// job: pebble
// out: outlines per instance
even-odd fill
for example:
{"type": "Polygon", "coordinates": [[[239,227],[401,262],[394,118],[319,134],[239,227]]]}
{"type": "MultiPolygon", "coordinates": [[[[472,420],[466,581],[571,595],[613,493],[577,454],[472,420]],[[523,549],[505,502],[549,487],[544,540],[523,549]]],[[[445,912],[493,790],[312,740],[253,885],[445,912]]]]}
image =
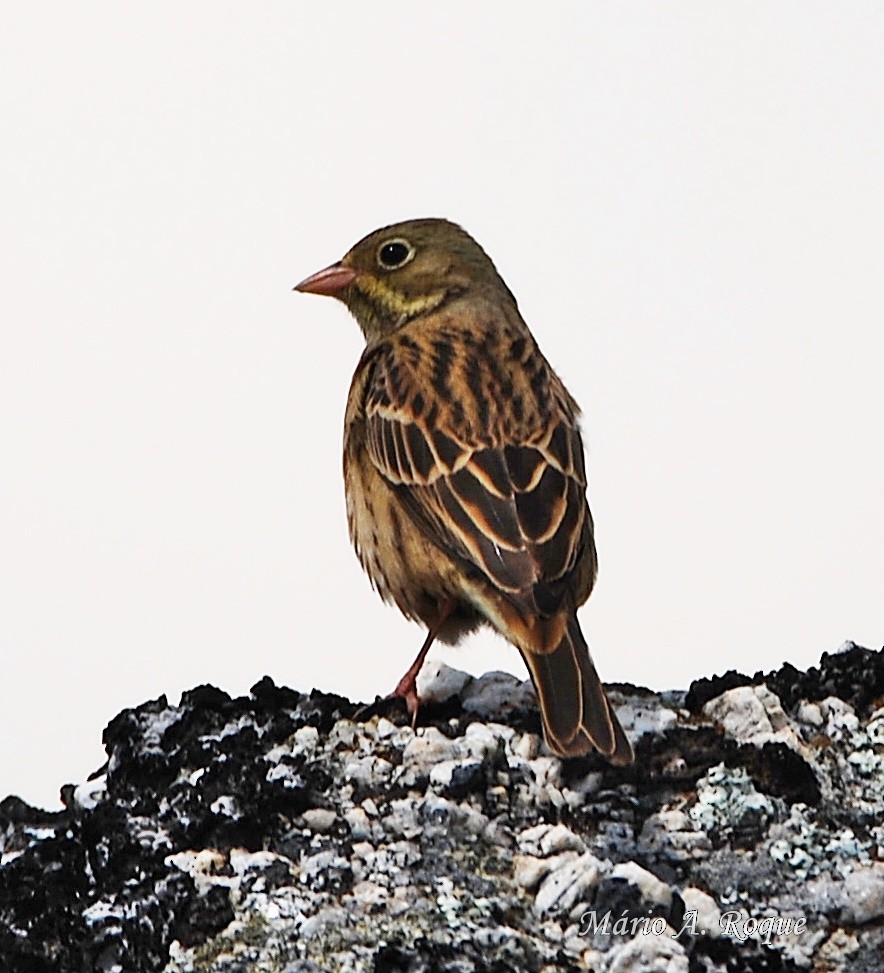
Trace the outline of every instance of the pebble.
{"type": "Polygon", "coordinates": [[[739,743],[752,743],[759,746],[769,741],[780,740],[794,746],[799,742],[782,707],[779,698],[764,685],[735,687],[708,701],[703,708],[704,715],[720,723],[726,735],[739,743]]]}
{"type": "Polygon", "coordinates": [[[73,800],[76,805],[82,809],[91,810],[95,808],[106,794],[106,790],[107,778],[105,774],[77,786],[73,790],[73,800]]]}
{"type": "Polygon", "coordinates": [[[721,928],[720,924],[721,912],[716,903],[714,898],[707,893],[695,887],[689,886],[680,891],[681,897],[685,905],[685,911],[696,911],[697,915],[696,926],[697,931],[714,938],[721,936],[721,928]]]}
{"type": "Polygon", "coordinates": [[[393,772],[393,765],[386,759],[372,755],[365,756],[354,756],[346,762],[343,772],[344,779],[367,788],[372,785],[376,785],[378,781],[389,778],[393,772]]]}
{"type": "Polygon", "coordinates": [[[639,935],[623,944],[616,944],[609,955],[607,973],[689,973],[689,961],[684,949],[677,939],[671,938],[674,931],[658,935],[639,935]]]}
{"type": "Polygon", "coordinates": [[[462,694],[466,686],[473,681],[473,677],[466,673],[453,668],[438,660],[428,659],[424,664],[417,678],[417,691],[422,701],[440,703],[462,694]]]}
{"type": "Polygon", "coordinates": [[[361,807],[355,807],[345,812],[343,816],[350,829],[351,835],[355,840],[369,839],[372,835],[372,829],[370,820],[365,810],[361,807]]]}
{"type": "Polygon", "coordinates": [[[680,862],[707,857],[712,849],[712,844],[707,834],[701,830],[697,830],[688,814],[679,809],[666,809],[650,815],[644,823],[639,839],[639,847],[645,854],[661,854],[672,861],[680,862]]]}
{"type": "Polygon", "coordinates": [[[316,833],[324,834],[330,831],[334,825],[337,816],[335,810],[320,808],[314,808],[303,811],[301,817],[305,826],[310,830],[316,833]]]}
{"type": "Polygon", "coordinates": [[[457,790],[464,786],[474,779],[482,776],[482,763],[472,758],[463,758],[452,760],[444,760],[434,766],[430,772],[429,778],[431,786],[444,791],[457,790]]]}
{"type": "Polygon", "coordinates": [[[536,705],[534,701],[534,691],[529,682],[523,681],[508,673],[502,672],[491,672],[482,676],[466,686],[462,694],[461,701],[464,711],[481,719],[498,719],[503,715],[519,710],[524,710],[536,705]]]}
{"type": "Polygon", "coordinates": [[[672,905],[672,891],[670,886],[636,863],[631,861],[615,865],[610,872],[610,877],[624,879],[639,889],[645,902],[660,905],[667,909],[672,905]]]}
{"type": "Polygon", "coordinates": [[[839,741],[852,734],[856,733],[859,728],[859,722],[851,706],[846,702],[836,697],[828,697],[820,703],[821,711],[826,721],[826,732],[834,741],[839,741]]]}
{"type": "Polygon", "coordinates": [[[413,737],[404,748],[402,755],[403,765],[424,770],[428,770],[441,761],[457,759],[462,756],[464,749],[460,743],[449,739],[434,727],[426,727],[413,737]]]}
{"type": "Polygon", "coordinates": [[[588,852],[581,855],[571,852],[563,854],[560,862],[542,881],[536,894],[533,907],[536,914],[541,915],[554,911],[567,913],[597,885],[602,868],[601,862],[588,852]]]}
{"type": "Polygon", "coordinates": [[[552,826],[540,836],[539,844],[541,855],[548,856],[567,850],[585,851],[586,846],[582,838],[564,825],[559,824],[552,826]]]}
{"type": "Polygon", "coordinates": [[[857,869],[846,877],[843,884],[841,916],[842,921],[858,925],[863,925],[884,917],[884,863],[876,862],[869,867],[857,869]]]}
{"type": "Polygon", "coordinates": [[[797,716],[800,721],[814,728],[820,728],[823,724],[823,717],[821,709],[817,703],[805,701],[799,704],[797,711],[797,716]]]}
{"type": "Polygon", "coordinates": [[[514,870],[513,877],[517,885],[529,891],[534,890],[551,869],[552,865],[549,860],[531,855],[524,855],[516,854],[513,859],[514,870]]]}

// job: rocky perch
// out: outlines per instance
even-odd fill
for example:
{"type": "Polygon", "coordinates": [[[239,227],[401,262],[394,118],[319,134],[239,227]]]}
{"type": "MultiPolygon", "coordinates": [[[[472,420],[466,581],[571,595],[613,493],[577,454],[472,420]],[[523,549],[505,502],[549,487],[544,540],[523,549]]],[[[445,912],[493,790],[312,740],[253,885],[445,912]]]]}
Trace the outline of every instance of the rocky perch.
{"type": "Polygon", "coordinates": [[[805,674],[790,666],[750,677],[735,672],[695,682],[687,692],[655,693],[629,686],[613,686],[612,698],[637,750],[634,766],[617,769],[594,757],[564,762],[545,753],[531,686],[498,672],[477,679],[430,664],[420,683],[426,701],[416,733],[407,725],[399,703],[379,703],[365,716],[343,697],[278,688],[266,677],[241,699],[205,685],[186,693],[175,707],[163,697],[117,715],[104,732],[109,762],[87,782],[63,787],[64,812],[46,813],[10,796],[0,804],[0,970],[18,973],[143,971],[237,973],[343,971],[382,973],[548,971],[869,971],[884,970],[884,654],[848,644],[805,674]]]}

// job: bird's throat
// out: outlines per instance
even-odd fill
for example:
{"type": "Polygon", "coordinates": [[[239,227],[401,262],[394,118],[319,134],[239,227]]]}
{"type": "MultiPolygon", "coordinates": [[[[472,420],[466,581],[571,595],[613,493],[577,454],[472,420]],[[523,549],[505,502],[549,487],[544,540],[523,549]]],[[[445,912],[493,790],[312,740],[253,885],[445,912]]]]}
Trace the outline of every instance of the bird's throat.
{"type": "Polygon", "coordinates": [[[349,290],[347,301],[349,307],[368,341],[379,338],[391,333],[418,315],[435,309],[441,305],[446,297],[446,290],[442,289],[417,297],[409,297],[390,287],[386,282],[370,275],[360,275],[349,290]]]}

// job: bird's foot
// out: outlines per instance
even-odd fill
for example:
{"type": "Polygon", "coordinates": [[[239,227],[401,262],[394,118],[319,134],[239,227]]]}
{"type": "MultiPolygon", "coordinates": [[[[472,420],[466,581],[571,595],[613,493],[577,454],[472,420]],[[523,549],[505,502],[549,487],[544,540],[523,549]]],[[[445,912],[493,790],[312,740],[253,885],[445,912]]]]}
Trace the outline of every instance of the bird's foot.
{"type": "Polygon", "coordinates": [[[408,713],[411,718],[411,725],[412,729],[416,728],[417,720],[421,701],[417,691],[415,678],[408,672],[399,682],[394,690],[384,697],[377,696],[375,700],[360,707],[352,716],[355,721],[364,722],[379,714],[386,709],[385,704],[396,699],[400,699],[404,701],[408,713]]]}
{"type": "Polygon", "coordinates": [[[390,699],[399,698],[404,700],[408,712],[411,717],[411,728],[416,729],[418,713],[420,706],[420,698],[417,691],[416,682],[416,674],[409,670],[400,680],[394,690],[385,698],[390,699]]]}
{"type": "Polygon", "coordinates": [[[378,713],[381,704],[389,700],[398,698],[404,700],[411,719],[412,730],[416,728],[420,702],[416,682],[426,656],[438,632],[453,610],[455,604],[449,598],[441,603],[435,624],[431,626],[424,642],[413,663],[399,681],[393,691],[382,700],[378,698],[375,702],[363,707],[354,715],[354,719],[365,719],[378,713]]]}

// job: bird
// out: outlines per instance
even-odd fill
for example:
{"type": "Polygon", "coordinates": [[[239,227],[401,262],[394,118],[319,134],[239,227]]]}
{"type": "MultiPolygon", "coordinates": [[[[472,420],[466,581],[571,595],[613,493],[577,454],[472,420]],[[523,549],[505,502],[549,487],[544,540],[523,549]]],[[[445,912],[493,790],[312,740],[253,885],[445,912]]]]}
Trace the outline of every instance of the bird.
{"type": "Polygon", "coordinates": [[[546,745],[560,757],[578,757],[595,750],[617,766],[631,763],[634,752],[600,681],[576,614],[590,595],[598,571],[593,522],[586,497],[586,477],[578,405],[544,356],[520,313],[516,299],[481,246],[460,226],[442,218],[408,220],[373,231],[354,245],[343,258],[295,285],[298,292],[335,297],[346,306],[362,330],[366,343],[353,376],[345,409],[343,463],[349,532],[356,554],[381,598],[427,628],[427,636],[414,662],[390,694],[404,699],[415,725],[420,702],[415,681],[433,641],[451,644],[487,623],[520,651],[536,691],[546,745]]]}

